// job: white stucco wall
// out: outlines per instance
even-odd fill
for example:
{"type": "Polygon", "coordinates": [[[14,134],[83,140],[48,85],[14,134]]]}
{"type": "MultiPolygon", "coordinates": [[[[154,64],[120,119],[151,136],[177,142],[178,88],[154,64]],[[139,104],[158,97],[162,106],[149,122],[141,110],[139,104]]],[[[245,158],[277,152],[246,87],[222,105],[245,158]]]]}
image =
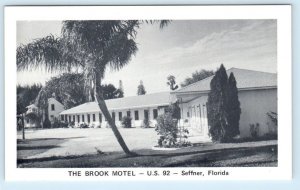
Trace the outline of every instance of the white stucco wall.
{"type": "Polygon", "coordinates": [[[277,89],[269,89],[265,90],[239,91],[239,98],[241,105],[241,111],[242,111],[240,119],[240,133],[241,137],[245,137],[250,136],[250,124],[254,124],[259,123],[259,135],[263,135],[272,131],[275,127],[274,125],[267,115],[267,111],[268,112],[272,111],[278,113],[277,108],[277,89]]]}
{"type": "MultiPolygon", "coordinates": [[[[240,127],[240,137],[247,137],[251,136],[250,129],[250,124],[254,124],[259,123],[259,136],[263,135],[267,133],[277,132],[277,129],[267,115],[267,112],[271,112],[270,111],[278,113],[277,108],[277,89],[266,89],[262,90],[257,90],[239,91],[239,99],[241,106],[240,127]]],[[[195,119],[193,114],[189,108],[195,106],[201,105],[205,105],[207,101],[207,95],[198,96],[199,97],[187,103],[183,103],[181,106],[182,110],[182,120],[188,120],[186,126],[191,128],[191,131],[200,135],[205,135],[209,132],[207,127],[200,131],[198,130],[193,130],[193,128],[198,128],[196,122],[201,122],[202,124],[208,121],[204,117],[204,120],[195,119]],[[187,112],[189,112],[190,118],[187,117],[187,112]]]]}
{"type": "Polygon", "coordinates": [[[59,112],[60,114],[63,110],[64,112],[64,106],[59,102],[55,99],[53,98],[49,98],[48,101],[48,116],[50,121],[53,122],[54,117],[55,118],[60,119],[59,112]],[[51,105],[54,105],[54,110],[51,109],[51,105]]]}

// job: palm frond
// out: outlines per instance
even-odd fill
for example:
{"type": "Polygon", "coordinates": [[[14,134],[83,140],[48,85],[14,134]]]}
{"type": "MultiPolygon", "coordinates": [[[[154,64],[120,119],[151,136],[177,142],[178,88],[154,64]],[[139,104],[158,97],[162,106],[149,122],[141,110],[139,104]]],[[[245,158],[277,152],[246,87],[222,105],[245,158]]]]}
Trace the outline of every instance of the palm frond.
{"type": "Polygon", "coordinates": [[[69,70],[72,66],[80,64],[75,60],[73,58],[62,51],[63,48],[61,42],[61,38],[56,38],[52,35],[46,37],[38,39],[26,45],[20,45],[17,49],[16,57],[17,61],[17,70],[28,70],[43,67],[50,72],[60,70],[58,71],[69,70]]]}

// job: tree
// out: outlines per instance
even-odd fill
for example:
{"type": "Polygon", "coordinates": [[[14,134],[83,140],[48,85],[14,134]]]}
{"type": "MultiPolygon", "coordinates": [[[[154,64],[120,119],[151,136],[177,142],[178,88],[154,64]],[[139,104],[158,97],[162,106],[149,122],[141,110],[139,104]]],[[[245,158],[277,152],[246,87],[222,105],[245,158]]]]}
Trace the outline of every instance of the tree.
{"type": "Polygon", "coordinates": [[[48,117],[48,96],[46,90],[45,92],[45,88],[42,88],[39,93],[34,102],[35,106],[39,108],[38,110],[39,110],[38,114],[39,114],[42,128],[48,128],[52,125],[51,124],[48,117]]]}
{"type": "Polygon", "coordinates": [[[49,98],[53,96],[54,94],[54,98],[58,101],[64,105],[65,109],[69,109],[73,107],[77,106],[86,102],[88,99],[87,97],[88,93],[84,86],[84,77],[82,73],[64,73],[56,77],[52,77],[49,81],[46,82],[45,87],[44,89],[47,97],[49,98]]]}
{"type": "Polygon", "coordinates": [[[216,141],[221,142],[225,140],[225,136],[226,130],[228,123],[227,119],[226,106],[227,81],[228,79],[226,71],[223,65],[223,63],[220,68],[217,70],[215,75],[211,81],[210,86],[210,91],[208,95],[208,105],[207,109],[208,115],[208,125],[210,126],[209,131],[210,136],[211,136],[213,141],[216,141]]]}
{"type": "Polygon", "coordinates": [[[139,85],[138,86],[137,95],[145,95],[146,93],[145,86],[144,88],[143,81],[141,80],[139,85]]]}
{"type": "Polygon", "coordinates": [[[168,81],[167,84],[168,85],[170,86],[170,90],[176,90],[178,88],[178,84],[177,86],[175,79],[175,76],[171,75],[170,74],[167,78],[168,81]]]}
{"type": "Polygon", "coordinates": [[[227,137],[230,139],[240,134],[239,127],[239,123],[241,111],[240,104],[238,97],[238,90],[236,84],[236,80],[233,73],[230,73],[230,75],[228,79],[227,94],[227,110],[228,122],[227,137]]]}
{"type": "MultiPolygon", "coordinates": [[[[47,80],[45,87],[45,91],[47,94],[48,98],[52,97],[53,93],[55,94],[55,98],[64,105],[65,108],[68,109],[84,103],[88,101],[94,101],[94,94],[92,90],[91,92],[85,88],[84,83],[85,85],[84,76],[82,73],[64,73],[56,77],[52,77],[48,82],[47,80]]],[[[104,84],[101,86],[103,89],[103,93],[104,99],[111,99],[123,97],[123,93],[112,84],[104,84]]]]}
{"type": "Polygon", "coordinates": [[[117,89],[113,84],[104,84],[103,86],[102,84],[103,94],[105,100],[110,99],[120,98],[124,96],[123,95],[122,91],[119,90],[121,89],[117,89]]]}
{"type": "Polygon", "coordinates": [[[124,97],[124,90],[122,80],[119,80],[119,89],[118,87],[119,92],[119,96],[120,98],[124,97]]]}
{"type": "MultiPolygon", "coordinates": [[[[22,45],[17,48],[17,66],[19,70],[26,70],[43,66],[49,71],[71,71],[71,68],[82,69],[85,81],[85,87],[94,92],[94,97],[101,111],[107,120],[122,149],[127,155],[132,155],[116,126],[108,110],[104,100],[101,84],[107,67],[109,67],[114,70],[119,70],[129,63],[132,57],[137,51],[137,45],[135,41],[137,30],[144,21],[134,20],[120,20],[98,21],[92,21],[63,21],[62,26],[62,32],[61,37],[56,38],[52,35],[38,39],[26,45],[22,45]]],[[[160,28],[164,27],[169,21],[160,21],[160,28]]],[[[153,21],[145,21],[152,23],[153,21]]]]}
{"type": "Polygon", "coordinates": [[[214,73],[212,70],[206,70],[202,69],[201,71],[194,71],[196,72],[192,73],[192,77],[188,77],[183,81],[185,82],[181,83],[181,87],[184,87],[196,82],[197,82],[206,78],[215,74],[214,73]]]}
{"type": "Polygon", "coordinates": [[[34,84],[30,86],[28,85],[23,86],[19,85],[17,87],[17,114],[22,114],[26,112],[27,111],[26,108],[27,106],[33,103],[39,92],[42,87],[40,84],[34,84]]]}

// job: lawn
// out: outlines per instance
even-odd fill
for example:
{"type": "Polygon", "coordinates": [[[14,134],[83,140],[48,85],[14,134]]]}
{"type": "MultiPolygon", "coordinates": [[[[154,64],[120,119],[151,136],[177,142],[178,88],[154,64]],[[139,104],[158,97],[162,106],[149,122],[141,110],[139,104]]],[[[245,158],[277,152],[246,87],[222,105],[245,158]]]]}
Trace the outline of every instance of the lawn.
{"type": "MultiPolygon", "coordinates": [[[[26,131],[26,140],[18,140],[17,155],[18,159],[18,167],[52,168],[56,167],[60,168],[65,167],[183,167],[187,166],[194,167],[198,167],[251,166],[277,166],[277,140],[267,141],[219,144],[196,142],[194,137],[192,147],[169,151],[153,150],[150,148],[156,144],[157,136],[153,128],[148,129],[119,129],[129,148],[139,154],[134,157],[127,157],[121,150],[110,129],[52,129],[32,131],[26,131]]],[[[19,133],[18,139],[21,137],[19,133]]]]}

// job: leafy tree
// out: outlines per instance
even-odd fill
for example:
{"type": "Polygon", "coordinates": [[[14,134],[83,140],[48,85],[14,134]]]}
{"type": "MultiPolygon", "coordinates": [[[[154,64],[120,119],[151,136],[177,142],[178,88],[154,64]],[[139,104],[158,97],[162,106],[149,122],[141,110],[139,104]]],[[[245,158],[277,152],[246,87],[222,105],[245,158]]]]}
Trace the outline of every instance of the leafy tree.
{"type": "Polygon", "coordinates": [[[123,94],[121,90],[116,88],[113,84],[104,84],[103,86],[102,84],[103,94],[105,100],[110,99],[120,98],[123,97],[123,94]]]}
{"type": "MultiPolygon", "coordinates": [[[[52,77],[49,81],[46,82],[45,88],[48,98],[52,97],[54,93],[56,99],[63,104],[66,109],[68,109],[84,103],[88,101],[94,101],[94,91],[89,91],[85,88],[84,83],[85,85],[84,75],[81,73],[64,73],[56,77],[52,77]]],[[[109,99],[119,98],[123,96],[122,92],[118,89],[112,84],[102,84],[104,100],[109,99]]]]}
{"type": "MultiPolygon", "coordinates": [[[[43,66],[49,71],[71,71],[71,68],[82,69],[85,81],[85,87],[94,92],[94,97],[101,111],[107,120],[123,151],[127,154],[132,154],[125,143],[114,122],[108,110],[104,100],[101,84],[107,67],[118,70],[128,64],[132,57],[137,51],[137,45],[135,41],[137,30],[144,21],[134,20],[86,21],[75,21],[63,21],[61,37],[56,38],[52,35],[38,39],[26,45],[22,45],[17,48],[17,66],[19,70],[29,70],[33,68],[39,68],[43,66]]],[[[160,21],[160,27],[165,26],[169,21],[160,21]]],[[[145,21],[152,23],[153,21],[145,21]]]]}
{"type": "Polygon", "coordinates": [[[229,140],[236,136],[240,134],[239,127],[239,123],[241,111],[240,104],[238,97],[238,90],[236,84],[236,80],[233,74],[231,72],[228,80],[227,91],[227,112],[228,122],[227,135],[226,135],[229,140]]]}
{"type": "Polygon", "coordinates": [[[139,85],[138,86],[137,95],[145,95],[146,93],[145,86],[144,88],[143,81],[141,80],[139,85]]]}
{"type": "Polygon", "coordinates": [[[167,78],[168,82],[167,81],[167,85],[169,85],[171,90],[176,90],[178,88],[178,84],[177,86],[175,79],[175,76],[171,75],[170,74],[167,78]]]}
{"type": "Polygon", "coordinates": [[[84,86],[84,77],[82,73],[64,73],[56,77],[52,77],[49,81],[46,82],[45,87],[45,91],[47,95],[48,99],[54,95],[55,99],[62,103],[64,105],[65,109],[68,109],[84,103],[89,100],[88,99],[86,95],[88,94],[88,93],[84,86]]]}
{"type": "Polygon", "coordinates": [[[208,123],[210,127],[209,129],[209,133],[212,138],[213,141],[216,141],[221,142],[225,140],[226,134],[226,129],[228,125],[227,110],[227,102],[226,98],[227,90],[227,81],[228,79],[226,71],[223,65],[224,64],[222,64],[211,81],[210,86],[210,91],[208,95],[208,105],[207,109],[208,115],[208,123]]]}
{"type": "Polygon", "coordinates": [[[188,77],[183,81],[185,82],[181,83],[181,87],[184,87],[196,82],[197,82],[210,76],[214,75],[214,71],[210,70],[206,70],[202,69],[201,71],[194,71],[196,72],[192,73],[192,77],[188,77]]]}
{"type": "Polygon", "coordinates": [[[35,102],[34,101],[37,96],[39,92],[42,87],[40,84],[34,84],[30,86],[28,85],[24,86],[18,85],[17,88],[17,114],[21,114],[26,112],[27,111],[26,107],[31,104],[35,102]]]}

